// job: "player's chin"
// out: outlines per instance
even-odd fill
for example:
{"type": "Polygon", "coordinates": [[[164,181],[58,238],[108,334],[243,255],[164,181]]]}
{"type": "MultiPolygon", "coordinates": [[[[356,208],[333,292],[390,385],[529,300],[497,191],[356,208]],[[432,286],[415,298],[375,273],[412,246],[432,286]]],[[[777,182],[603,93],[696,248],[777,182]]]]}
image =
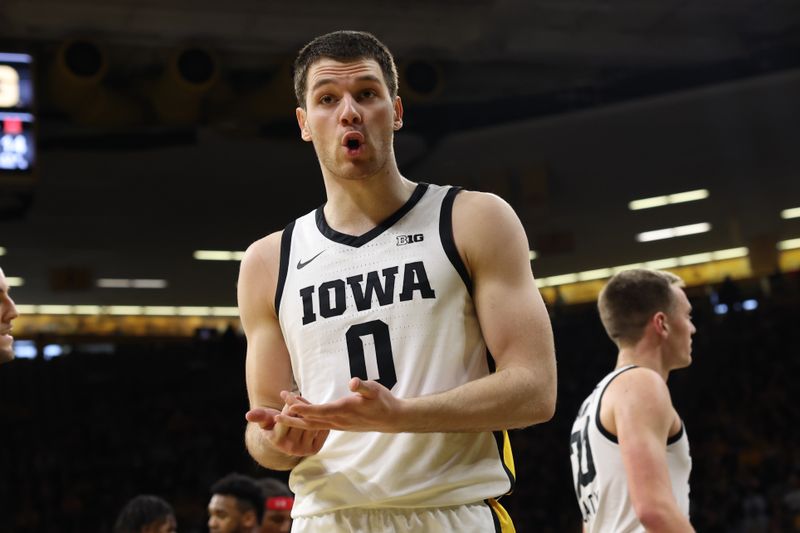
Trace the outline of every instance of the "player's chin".
{"type": "Polygon", "coordinates": [[[0,345],[0,364],[12,361],[14,358],[14,352],[12,346],[0,345]]]}

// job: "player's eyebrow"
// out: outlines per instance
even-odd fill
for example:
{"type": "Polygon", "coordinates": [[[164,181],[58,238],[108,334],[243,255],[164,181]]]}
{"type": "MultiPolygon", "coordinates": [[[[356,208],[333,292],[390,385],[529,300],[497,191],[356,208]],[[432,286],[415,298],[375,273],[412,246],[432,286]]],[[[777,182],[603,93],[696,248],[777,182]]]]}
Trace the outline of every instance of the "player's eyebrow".
{"type": "MultiPolygon", "coordinates": [[[[318,88],[327,84],[331,84],[336,83],[335,79],[331,78],[321,78],[315,82],[311,88],[312,92],[318,89],[318,88]]],[[[380,78],[371,74],[365,74],[354,79],[360,82],[366,81],[380,83],[380,78]]]]}

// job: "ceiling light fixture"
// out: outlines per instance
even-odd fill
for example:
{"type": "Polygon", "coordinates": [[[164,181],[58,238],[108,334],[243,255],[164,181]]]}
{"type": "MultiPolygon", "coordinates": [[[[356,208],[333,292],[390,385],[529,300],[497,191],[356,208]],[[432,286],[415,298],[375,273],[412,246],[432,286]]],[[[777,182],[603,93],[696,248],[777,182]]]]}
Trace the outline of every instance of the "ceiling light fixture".
{"type": "Polygon", "coordinates": [[[232,251],[210,250],[198,250],[192,253],[195,260],[224,261],[240,261],[244,255],[244,251],[232,251]]]}
{"type": "Polygon", "coordinates": [[[168,282],[163,279],[130,279],[108,278],[101,278],[97,280],[97,286],[101,288],[119,288],[150,289],[163,289],[168,286],[168,282]]]}
{"type": "Polygon", "coordinates": [[[648,242],[702,233],[707,232],[711,230],[711,224],[707,223],[699,223],[694,224],[656,230],[648,231],[637,234],[636,239],[639,242],[648,242]]]}
{"type": "MultiPolygon", "coordinates": [[[[629,270],[637,268],[660,269],[666,269],[697,264],[707,262],[746,257],[750,251],[745,247],[727,249],[649,261],[592,270],[570,274],[566,274],[540,278],[536,280],[538,287],[542,288],[568,284],[580,281],[588,281],[608,278],[621,271],[629,270]]],[[[796,239],[796,247],[800,248],[800,239],[796,239]]]]}
{"type": "Polygon", "coordinates": [[[694,190],[666,195],[639,199],[629,202],[628,206],[630,210],[638,210],[659,207],[672,204],[696,201],[708,198],[710,193],[707,189],[694,190]]]}
{"type": "Polygon", "coordinates": [[[777,242],[777,248],[782,251],[796,249],[800,248],[800,238],[793,239],[785,240],[777,242]]]}
{"type": "Polygon", "coordinates": [[[787,209],[781,211],[781,217],[784,219],[800,218],[800,206],[795,208],[791,208],[787,209]]]}
{"type": "Polygon", "coordinates": [[[239,317],[238,307],[208,307],[186,306],[182,307],[170,306],[141,306],[123,305],[111,306],[89,305],[31,305],[21,304],[16,306],[21,315],[43,315],[47,314],[60,315],[102,315],[125,316],[171,316],[215,318],[239,317]]]}

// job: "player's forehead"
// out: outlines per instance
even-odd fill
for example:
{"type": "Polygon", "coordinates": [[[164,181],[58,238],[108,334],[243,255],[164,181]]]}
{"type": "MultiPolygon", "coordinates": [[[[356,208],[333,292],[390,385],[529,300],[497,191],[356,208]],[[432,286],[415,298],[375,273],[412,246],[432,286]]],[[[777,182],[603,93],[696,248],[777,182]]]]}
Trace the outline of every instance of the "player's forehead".
{"type": "Polygon", "coordinates": [[[671,285],[671,289],[673,292],[676,304],[676,308],[682,311],[691,311],[692,307],[684,290],[680,286],[676,285],[671,285]]]}
{"type": "Polygon", "coordinates": [[[5,275],[1,267],[0,269],[0,292],[8,292],[9,288],[7,284],[7,279],[6,281],[5,275]]]}
{"type": "Polygon", "coordinates": [[[333,83],[343,83],[355,80],[375,81],[385,83],[380,65],[375,60],[365,58],[344,62],[329,58],[321,58],[313,63],[309,68],[307,78],[307,85],[312,91],[322,85],[333,83]]]}

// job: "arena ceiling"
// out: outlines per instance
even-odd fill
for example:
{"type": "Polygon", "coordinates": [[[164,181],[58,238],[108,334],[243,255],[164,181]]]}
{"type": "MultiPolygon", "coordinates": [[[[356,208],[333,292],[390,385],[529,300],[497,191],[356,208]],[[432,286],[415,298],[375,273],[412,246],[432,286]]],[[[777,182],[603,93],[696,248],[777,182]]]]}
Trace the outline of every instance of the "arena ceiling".
{"type": "Polygon", "coordinates": [[[182,0],[135,2],[128,0],[5,0],[0,8],[0,38],[8,43],[34,47],[46,61],[60,42],[77,37],[91,38],[107,49],[111,75],[118,84],[133,76],[145,76],[165,60],[165,51],[196,45],[219,54],[219,68],[231,77],[269,73],[292,56],[309,37],[334,29],[363,28],[378,34],[405,63],[427,61],[436,71],[418,70],[426,89],[422,103],[440,109],[420,129],[445,131],[574,109],[766,73],[797,66],[800,61],[800,5],[792,0],[717,0],[713,1],[655,0],[614,2],[535,0],[506,0],[424,1],[367,3],[346,8],[335,2],[308,1],[297,4],[283,2],[182,0]],[[452,119],[462,109],[470,109],[471,119],[452,119]]]}

